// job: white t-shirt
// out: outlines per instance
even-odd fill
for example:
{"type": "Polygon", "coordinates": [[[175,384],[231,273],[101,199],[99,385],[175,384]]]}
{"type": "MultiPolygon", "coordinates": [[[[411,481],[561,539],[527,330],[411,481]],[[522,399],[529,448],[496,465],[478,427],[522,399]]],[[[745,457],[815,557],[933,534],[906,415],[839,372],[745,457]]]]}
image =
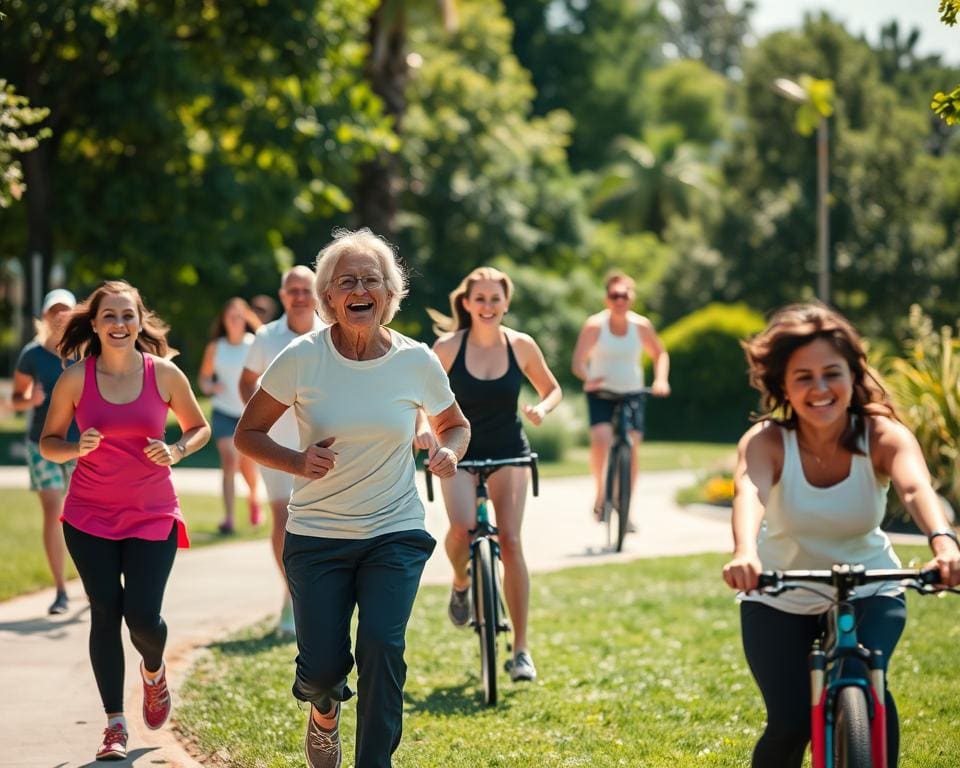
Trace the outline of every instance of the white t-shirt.
{"type": "Polygon", "coordinates": [[[240,396],[238,385],[248,352],[254,340],[254,335],[248,332],[244,334],[241,343],[231,344],[226,337],[220,337],[215,341],[213,368],[217,380],[223,387],[222,391],[215,393],[211,398],[211,408],[236,419],[242,414],[244,404],[240,396]]]}
{"type": "Polygon", "coordinates": [[[337,438],[330,448],[338,454],[333,469],[321,479],[295,478],[286,530],[294,534],[341,539],[366,539],[393,532],[424,529],[424,509],[415,485],[415,464],[412,445],[418,408],[434,416],[454,404],[455,398],[439,360],[427,346],[391,330],[391,347],[385,355],[374,360],[356,361],[345,358],[335,349],[329,328],[306,334],[289,345],[273,362],[264,374],[260,386],[275,399],[292,407],[299,429],[299,450],[330,437],[337,438]]]}
{"type": "Polygon", "coordinates": [[[589,378],[604,377],[603,389],[617,393],[624,393],[636,391],[642,388],[644,383],[641,363],[643,347],[639,329],[640,316],[632,312],[628,314],[627,332],[622,336],[615,335],[610,328],[610,310],[604,310],[597,341],[590,353],[587,364],[589,378]]]}
{"type": "MultiPolygon", "coordinates": [[[[276,357],[285,349],[288,344],[300,335],[291,329],[287,322],[287,316],[284,314],[276,320],[262,326],[258,330],[246,356],[244,367],[261,376],[276,357]]],[[[295,448],[298,444],[298,435],[296,421],[293,413],[289,411],[281,416],[269,431],[269,435],[279,444],[289,448],[295,448]]],[[[326,326],[319,316],[315,316],[312,330],[316,331],[326,326]]]]}

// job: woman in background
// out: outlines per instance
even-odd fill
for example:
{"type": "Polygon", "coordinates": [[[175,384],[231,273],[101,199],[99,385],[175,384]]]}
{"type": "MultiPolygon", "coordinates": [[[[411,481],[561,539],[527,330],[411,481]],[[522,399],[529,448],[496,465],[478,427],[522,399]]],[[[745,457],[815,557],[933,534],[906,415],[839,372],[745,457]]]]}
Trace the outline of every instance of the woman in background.
{"type": "Polygon", "coordinates": [[[220,534],[232,534],[234,530],[235,476],[238,468],[247,485],[250,525],[258,526],[262,518],[259,504],[260,480],[257,466],[251,459],[238,453],[233,444],[234,433],[244,406],[239,390],[239,381],[248,352],[261,322],[244,299],[235,296],[227,301],[213,324],[210,341],[206,346],[199,373],[199,388],[202,393],[211,397],[212,414],[211,419],[212,435],[219,454],[222,471],[222,492],[225,515],[219,526],[220,534]]]}

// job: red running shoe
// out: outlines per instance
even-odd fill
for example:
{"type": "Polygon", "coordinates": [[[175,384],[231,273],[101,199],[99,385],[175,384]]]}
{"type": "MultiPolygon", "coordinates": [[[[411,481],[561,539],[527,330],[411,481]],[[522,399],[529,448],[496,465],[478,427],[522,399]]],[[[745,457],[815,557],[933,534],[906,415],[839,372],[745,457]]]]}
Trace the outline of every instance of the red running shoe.
{"type": "Polygon", "coordinates": [[[109,727],[104,730],[103,738],[103,742],[96,755],[96,760],[102,761],[113,760],[124,760],[127,756],[127,746],[128,734],[122,723],[117,722],[113,727],[109,727]]]}
{"type": "Polygon", "coordinates": [[[148,728],[155,730],[161,728],[169,717],[172,707],[172,703],[165,676],[165,666],[161,667],[160,674],[152,682],[148,682],[143,674],[144,668],[141,660],[141,675],[143,679],[143,707],[142,711],[144,722],[148,728]]]}
{"type": "Polygon", "coordinates": [[[261,524],[262,520],[262,512],[258,501],[252,498],[248,500],[249,506],[249,517],[251,526],[255,527],[261,524]]]}

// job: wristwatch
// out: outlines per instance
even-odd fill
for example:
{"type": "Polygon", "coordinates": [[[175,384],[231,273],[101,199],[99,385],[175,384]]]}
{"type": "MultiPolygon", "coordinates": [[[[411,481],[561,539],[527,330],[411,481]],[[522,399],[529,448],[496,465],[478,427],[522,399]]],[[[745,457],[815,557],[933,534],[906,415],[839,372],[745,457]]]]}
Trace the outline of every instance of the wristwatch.
{"type": "Polygon", "coordinates": [[[931,532],[928,536],[928,543],[932,545],[933,540],[937,537],[941,536],[945,536],[953,540],[956,545],[960,548],[960,541],[956,532],[952,529],[938,529],[931,532]]]}
{"type": "Polygon", "coordinates": [[[186,447],[185,442],[181,440],[182,441],[178,441],[174,444],[180,453],[180,460],[186,457],[186,447]]]}

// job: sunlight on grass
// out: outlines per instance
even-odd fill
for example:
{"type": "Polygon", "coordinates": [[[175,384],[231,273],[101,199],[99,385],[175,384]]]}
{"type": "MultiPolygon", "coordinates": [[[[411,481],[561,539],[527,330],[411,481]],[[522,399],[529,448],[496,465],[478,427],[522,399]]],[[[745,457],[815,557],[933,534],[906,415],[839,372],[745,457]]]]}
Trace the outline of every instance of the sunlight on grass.
{"type": "MultiPolygon", "coordinates": [[[[534,576],[531,618],[533,651],[541,675],[538,683],[513,685],[501,672],[502,702],[492,710],[482,706],[475,634],[453,628],[445,617],[446,589],[437,587],[422,588],[408,632],[408,672],[403,741],[393,763],[399,768],[441,768],[573,766],[640,766],[655,768],[746,765],[763,723],[762,705],[741,653],[737,607],[719,577],[722,555],[646,560],[534,576]]],[[[233,768],[302,766],[302,731],[306,717],[289,694],[296,646],[271,639],[267,625],[252,628],[213,646],[199,660],[183,691],[176,724],[179,734],[216,764],[233,768]]],[[[960,734],[952,725],[960,704],[960,676],[952,659],[960,633],[952,600],[910,599],[911,618],[893,664],[892,679],[904,725],[902,765],[917,768],[947,768],[960,748],[960,734]]],[[[353,765],[355,706],[344,706],[345,768],[353,765]]],[[[921,550],[907,550],[904,555],[920,556],[921,550]]]]}

